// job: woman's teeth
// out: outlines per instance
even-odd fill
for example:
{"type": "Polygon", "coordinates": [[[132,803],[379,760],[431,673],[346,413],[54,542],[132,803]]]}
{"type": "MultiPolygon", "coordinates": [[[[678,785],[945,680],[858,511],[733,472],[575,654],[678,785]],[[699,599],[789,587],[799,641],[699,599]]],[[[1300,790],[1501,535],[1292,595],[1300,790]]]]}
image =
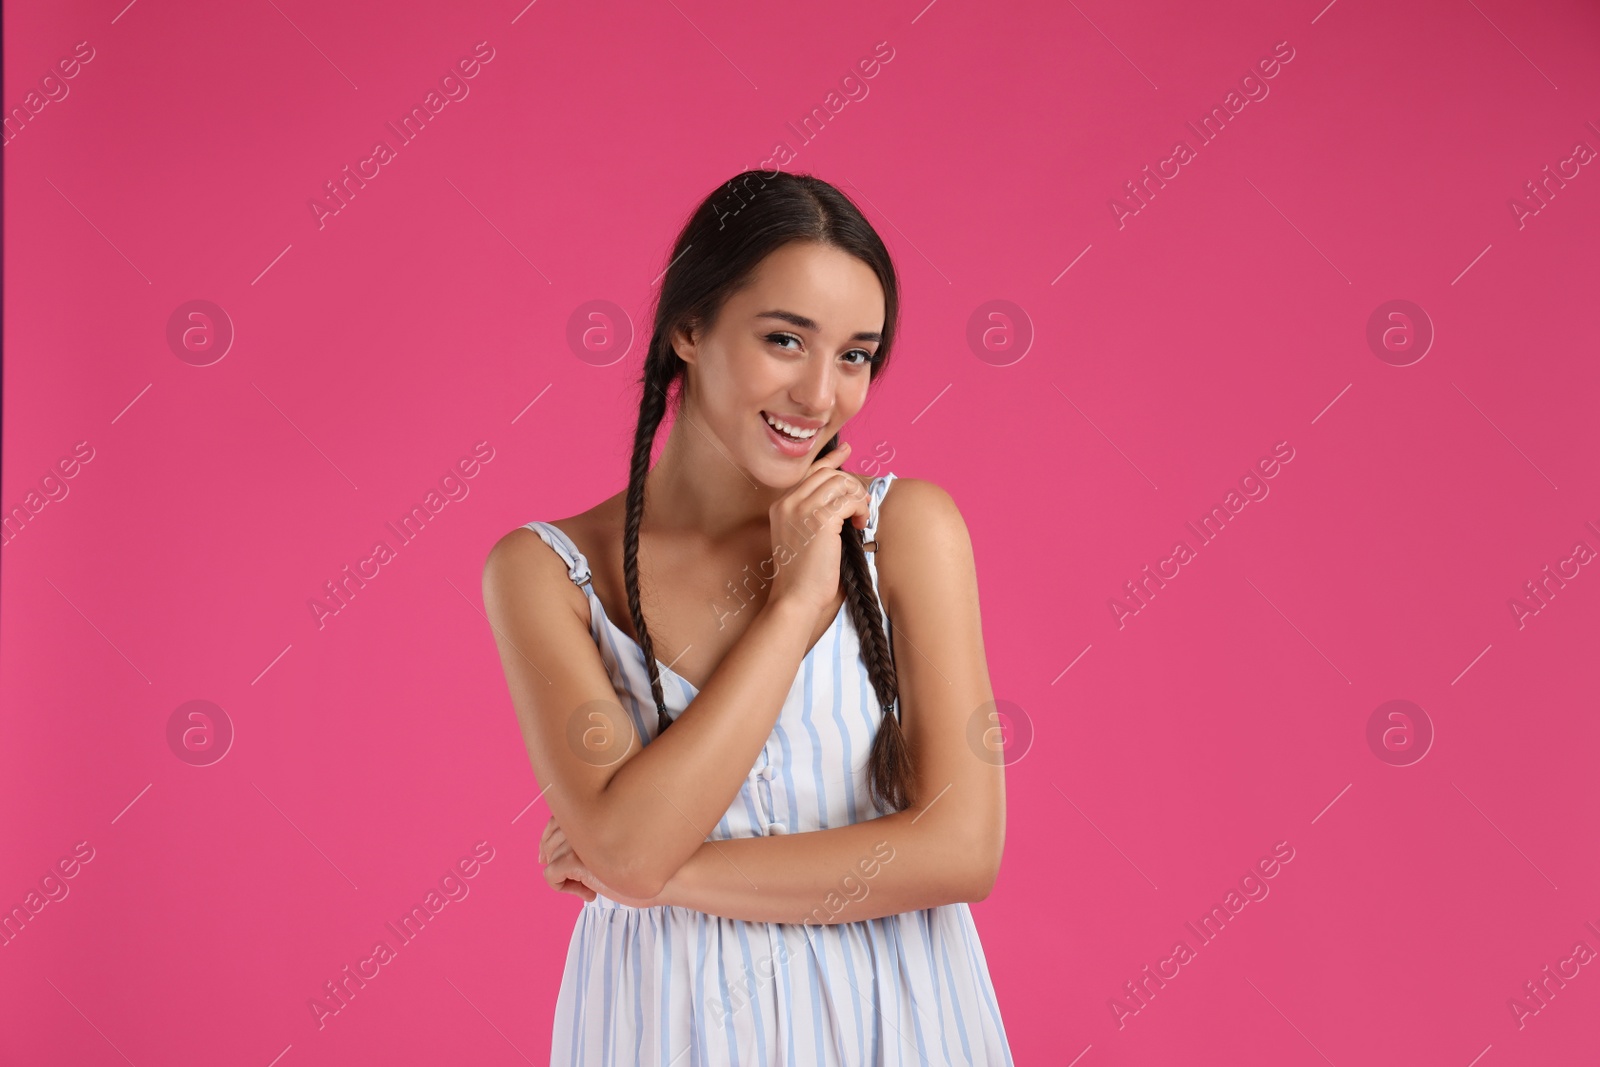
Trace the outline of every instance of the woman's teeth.
{"type": "Polygon", "coordinates": [[[803,430],[789,425],[775,418],[766,412],[762,412],[763,419],[776,430],[792,440],[808,440],[816,436],[818,429],[803,430]]]}

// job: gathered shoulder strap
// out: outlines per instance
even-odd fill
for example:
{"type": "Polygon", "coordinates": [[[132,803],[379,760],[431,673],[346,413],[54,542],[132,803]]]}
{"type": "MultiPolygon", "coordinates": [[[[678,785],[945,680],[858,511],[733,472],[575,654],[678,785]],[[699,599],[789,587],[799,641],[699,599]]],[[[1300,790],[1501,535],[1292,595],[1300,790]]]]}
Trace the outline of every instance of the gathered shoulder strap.
{"type": "Polygon", "coordinates": [[[870,487],[869,518],[868,524],[863,531],[863,537],[867,564],[874,591],[879,603],[880,617],[887,636],[893,633],[880,588],[876,560],[876,537],[879,519],[879,506],[890,485],[896,477],[892,472],[873,480],[870,487]]]}
{"type": "Polygon", "coordinates": [[[869,521],[863,532],[864,544],[870,556],[876,549],[876,535],[879,518],[879,506],[890,485],[897,476],[891,472],[874,479],[870,484],[869,521]]]}
{"type": "Polygon", "coordinates": [[[570,537],[553,524],[542,521],[536,521],[526,524],[526,528],[532,530],[554,550],[568,564],[569,576],[574,583],[580,586],[591,585],[591,573],[587,560],[570,537]]]}
{"type": "MultiPolygon", "coordinates": [[[[866,559],[875,597],[878,603],[880,621],[889,644],[891,659],[894,655],[894,630],[884,602],[879,582],[877,563],[876,538],[879,520],[880,505],[896,475],[891,472],[874,479],[870,484],[869,499],[869,521],[863,532],[866,559]]],[[[892,706],[884,709],[885,716],[900,717],[900,702],[897,696],[892,706]]]]}

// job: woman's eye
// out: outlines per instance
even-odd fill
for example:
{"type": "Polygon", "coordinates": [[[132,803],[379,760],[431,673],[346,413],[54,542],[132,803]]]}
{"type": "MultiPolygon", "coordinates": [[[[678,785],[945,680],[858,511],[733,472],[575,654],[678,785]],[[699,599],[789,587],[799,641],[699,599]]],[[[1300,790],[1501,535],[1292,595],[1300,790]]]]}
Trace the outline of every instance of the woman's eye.
{"type": "MultiPolygon", "coordinates": [[[[784,342],[794,342],[796,346],[803,345],[802,340],[797,336],[786,333],[775,333],[766,336],[768,341],[781,347],[789,348],[784,342]]],[[[853,349],[843,354],[845,358],[854,356],[860,358],[853,361],[851,365],[860,366],[872,363],[876,357],[872,353],[862,349],[853,349]]]]}

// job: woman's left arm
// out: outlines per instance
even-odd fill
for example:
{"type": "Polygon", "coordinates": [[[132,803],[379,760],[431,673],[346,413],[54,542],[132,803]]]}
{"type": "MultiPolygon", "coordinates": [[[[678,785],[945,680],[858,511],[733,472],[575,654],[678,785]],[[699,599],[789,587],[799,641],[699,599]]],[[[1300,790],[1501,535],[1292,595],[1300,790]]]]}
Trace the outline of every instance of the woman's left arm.
{"type": "Polygon", "coordinates": [[[1000,731],[984,652],[974,556],[966,525],[952,498],[935,483],[898,477],[881,501],[876,555],[881,595],[891,619],[904,731],[914,771],[914,804],[903,811],[828,830],[706,842],[688,859],[654,901],[745,921],[840,924],[959,902],[984,900],[995,880],[1004,844],[1004,773],[1000,731]]]}

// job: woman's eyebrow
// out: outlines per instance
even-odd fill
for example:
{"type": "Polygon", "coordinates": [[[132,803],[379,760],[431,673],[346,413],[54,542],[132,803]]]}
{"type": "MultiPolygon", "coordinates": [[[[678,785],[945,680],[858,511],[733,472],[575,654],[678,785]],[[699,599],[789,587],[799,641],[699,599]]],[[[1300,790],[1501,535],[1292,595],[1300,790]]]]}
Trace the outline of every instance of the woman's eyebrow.
{"type": "MultiPolygon", "coordinates": [[[[775,309],[758,314],[756,318],[775,318],[789,323],[797,327],[815,332],[819,329],[816,322],[804,316],[788,311],[775,309]]],[[[853,334],[850,340],[880,342],[882,336],[880,332],[861,331],[853,334]]]]}

